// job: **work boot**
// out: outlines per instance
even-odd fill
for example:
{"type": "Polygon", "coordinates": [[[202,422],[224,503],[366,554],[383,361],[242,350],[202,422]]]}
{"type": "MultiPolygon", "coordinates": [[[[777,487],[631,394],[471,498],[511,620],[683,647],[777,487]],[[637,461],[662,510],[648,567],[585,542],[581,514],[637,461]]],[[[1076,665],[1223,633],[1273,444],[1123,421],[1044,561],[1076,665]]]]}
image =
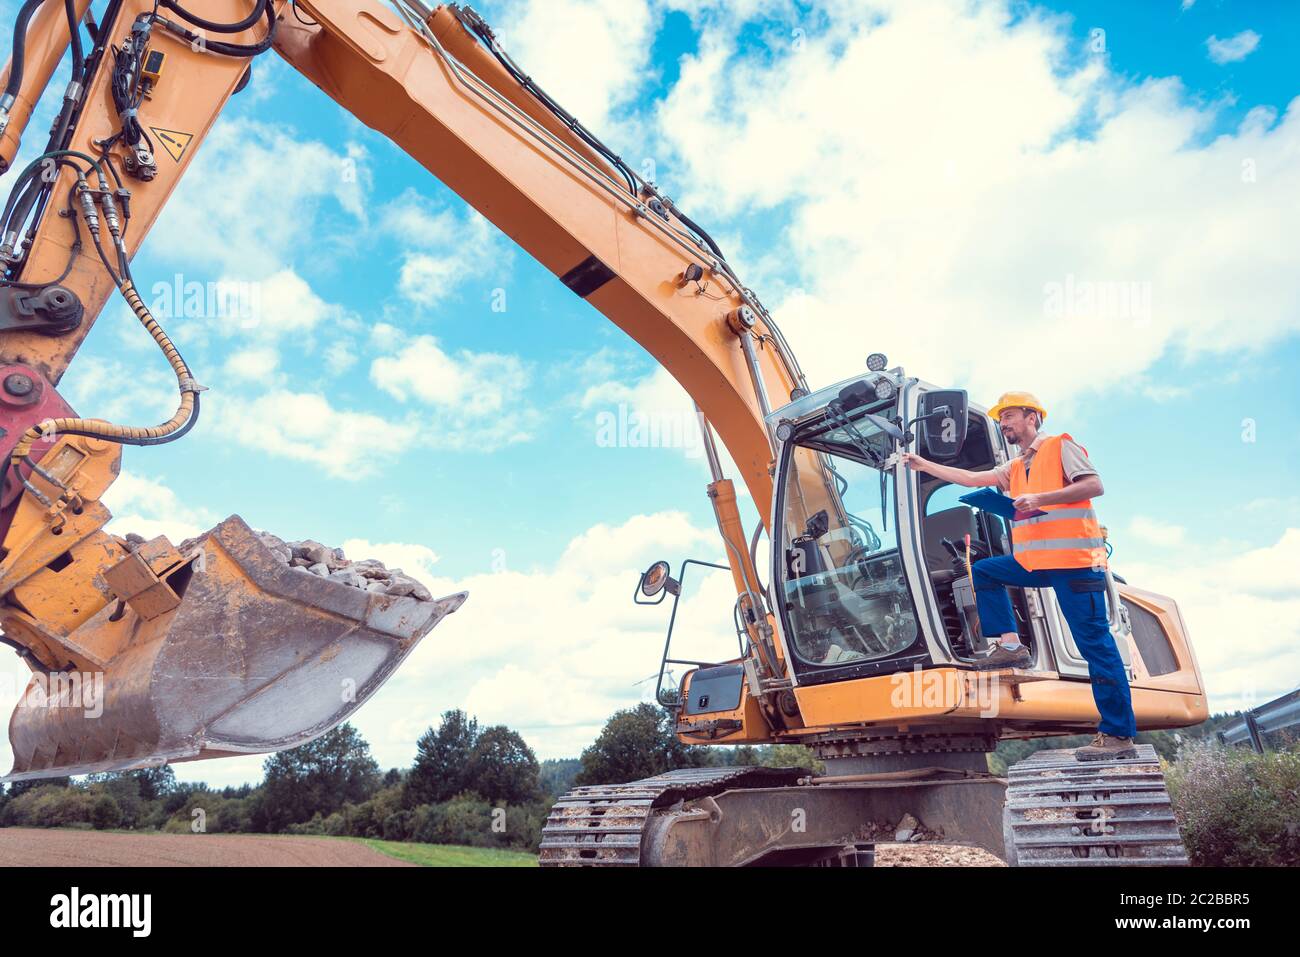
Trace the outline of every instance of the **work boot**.
{"type": "Polygon", "coordinates": [[[1075,749],[1075,758],[1079,761],[1093,761],[1111,759],[1122,759],[1135,758],[1137,754],[1134,738],[1114,736],[1098,732],[1089,744],[1075,749]]]}
{"type": "Polygon", "coordinates": [[[999,642],[995,641],[981,658],[976,659],[973,666],[977,670],[988,670],[1021,667],[1028,665],[1031,657],[1028,648],[1023,643],[1009,647],[999,642]]]}

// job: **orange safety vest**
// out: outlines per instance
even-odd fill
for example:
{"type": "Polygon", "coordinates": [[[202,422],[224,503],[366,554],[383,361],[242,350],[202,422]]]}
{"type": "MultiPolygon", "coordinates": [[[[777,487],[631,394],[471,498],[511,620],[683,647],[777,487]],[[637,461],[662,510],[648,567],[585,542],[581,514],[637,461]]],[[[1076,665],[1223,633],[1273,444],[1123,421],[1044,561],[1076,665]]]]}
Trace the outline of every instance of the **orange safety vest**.
{"type": "MultiPolygon", "coordinates": [[[[1014,557],[1027,570],[1078,568],[1107,568],[1106,554],[1100,526],[1090,498],[1078,501],[1043,506],[1044,515],[1012,522],[1012,548],[1014,557]]],[[[1025,494],[1037,494],[1058,491],[1065,487],[1061,451],[1061,440],[1072,438],[1067,434],[1045,438],[1035,453],[1027,478],[1021,456],[1012,459],[1010,473],[1010,494],[1014,499],[1025,494]]]]}

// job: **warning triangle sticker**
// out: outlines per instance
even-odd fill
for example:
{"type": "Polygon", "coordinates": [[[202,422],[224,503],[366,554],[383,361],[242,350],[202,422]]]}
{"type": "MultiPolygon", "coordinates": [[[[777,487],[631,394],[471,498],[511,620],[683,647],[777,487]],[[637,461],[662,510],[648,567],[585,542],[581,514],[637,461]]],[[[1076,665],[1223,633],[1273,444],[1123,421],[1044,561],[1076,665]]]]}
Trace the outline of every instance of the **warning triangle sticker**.
{"type": "Polygon", "coordinates": [[[193,139],[194,134],[181,132],[159,128],[150,127],[151,131],[166,151],[175,161],[179,162],[188,146],[193,139]]]}

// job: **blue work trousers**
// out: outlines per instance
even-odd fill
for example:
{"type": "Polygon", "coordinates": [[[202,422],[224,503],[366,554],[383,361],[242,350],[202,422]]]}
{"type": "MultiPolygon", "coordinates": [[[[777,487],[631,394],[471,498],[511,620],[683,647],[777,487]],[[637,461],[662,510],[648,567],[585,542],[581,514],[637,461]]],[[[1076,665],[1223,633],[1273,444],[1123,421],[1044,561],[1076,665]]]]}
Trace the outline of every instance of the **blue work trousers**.
{"type": "Polygon", "coordinates": [[[1114,736],[1133,737],[1136,733],[1129,684],[1122,659],[1109,628],[1104,572],[1086,568],[1027,570],[1013,557],[1008,555],[985,558],[974,563],[972,570],[977,606],[983,635],[990,641],[1001,635],[1018,631],[1007,586],[1052,588],[1078,649],[1088,663],[1093,695],[1101,719],[1098,731],[1114,736]]]}

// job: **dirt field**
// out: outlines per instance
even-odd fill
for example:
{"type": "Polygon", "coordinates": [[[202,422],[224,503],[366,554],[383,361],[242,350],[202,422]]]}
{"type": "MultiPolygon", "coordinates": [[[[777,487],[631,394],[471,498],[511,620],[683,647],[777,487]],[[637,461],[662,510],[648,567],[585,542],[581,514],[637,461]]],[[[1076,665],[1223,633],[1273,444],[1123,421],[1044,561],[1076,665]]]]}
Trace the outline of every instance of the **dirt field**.
{"type": "MultiPolygon", "coordinates": [[[[371,849],[360,842],[338,839],[249,835],[203,835],[135,834],[56,829],[0,828],[0,866],[417,866],[371,849]]],[[[931,844],[881,845],[877,849],[876,866],[1005,866],[1001,860],[979,849],[931,844]]],[[[420,860],[424,864],[493,866],[520,861],[479,860],[478,856],[495,853],[533,863],[522,855],[463,848],[433,848],[429,845],[399,845],[399,848],[465,852],[472,856],[464,861],[453,854],[446,860],[420,860]]]]}
{"type": "Polygon", "coordinates": [[[393,867],[413,866],[352,841],[320,838],[246,835],[191,835],[104,833],[92,831],[1,828],[0,833],[0,866],[370,866],[393,867]]]}

